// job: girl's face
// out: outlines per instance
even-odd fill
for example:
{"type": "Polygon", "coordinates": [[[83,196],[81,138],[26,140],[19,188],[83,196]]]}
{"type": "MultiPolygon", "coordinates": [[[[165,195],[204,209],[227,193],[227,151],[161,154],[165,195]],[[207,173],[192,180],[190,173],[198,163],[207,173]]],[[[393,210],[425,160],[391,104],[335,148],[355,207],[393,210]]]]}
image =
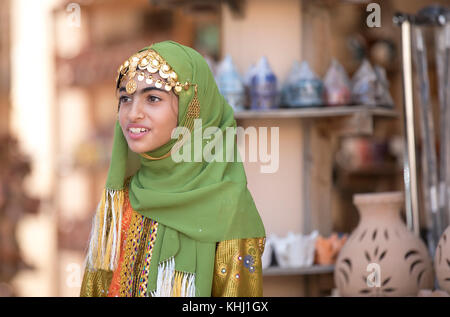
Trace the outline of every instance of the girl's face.
{"type": "MultiPolygon", "coordinates": [[[[169,93],[162,88],[155,87],[155,81],[151,85],[147,84],[145,80],[139,82],[136,75],[134,79],[137,84],[136,91],[132,94],[127,93],[125,87],[129,79],[124,77],[117,92],[119,99],[119,122],[130,149],[134,152],[139,153],[143,153],[154,150],[170,141],[172,130],[178,126],[178,96],[171,90],[169,93]]],[[[159,79],[164,80],[157,74],[151,74],[155,80],[159,79]]]]}

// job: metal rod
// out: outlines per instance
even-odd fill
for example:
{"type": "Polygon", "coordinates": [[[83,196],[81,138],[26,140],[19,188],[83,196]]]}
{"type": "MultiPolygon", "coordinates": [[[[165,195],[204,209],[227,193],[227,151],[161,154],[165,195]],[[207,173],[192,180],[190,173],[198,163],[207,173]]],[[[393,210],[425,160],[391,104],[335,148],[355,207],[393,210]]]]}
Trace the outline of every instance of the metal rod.
{"type": "Polygon", "coordinates": [[[414,232],[416,236],[420,236],[419,214],[418,203],[417,179],[416,162],[415,138],[414,123],[413,91],[412,74],[411,43],[411,24],[406,18],[401,24],[402,36],[403,74],[404,96],[404,107],[405,125],[407,162],[406,170],[407,168],[407,177],[405,177],[405,186],[407,199],[410,203],[406,203],[406,214],[407,224],[410,230],[414,232]]]}
{"type": "Polygon", "coordinates": [[[413,25],[434,26],[441,26],[445,25],[450,18],[450,14],[448,9],[439,5],[431,5],[420,10],[416,15],[398,12],[394,15],[393,20],[395,24],[400,25],[407,21],[408,22],[413,25]]]}
{"type": "Polygon", "coordinates": [[[445,28],[435,28],[435,34],[437,79],[439,86],[440,121],[441,119],[440,136],[440,196],[439,194],[440,202],[441,218],[442,228],[445,229],[449,223],[449,207],[448,200],[449,196],[450,168],[450,106],[448,98],[449,61],[450,45],[450,22],[448,22],[445,28]]]}
{"type": "Polygon", "coordinates": [[[422,163],[421,167],[422,175],[422,185],[424,201],[424,211],[426,215],[428,228],[427,239],[430,253],[433,257],[439,238],[442,233],[441,211],[440,208],[438,187],[439,189],[437,159],[433,112],[430,96],[429,80],[428,73],[427,52],[423,37],[422,27],[416,25],[411,28],[414,34],[413,41],[413,58],[416,67],[417,81],[417,86],[419,93],[419,106],[422,148],[421,154],[422,156],[422,163]]]}

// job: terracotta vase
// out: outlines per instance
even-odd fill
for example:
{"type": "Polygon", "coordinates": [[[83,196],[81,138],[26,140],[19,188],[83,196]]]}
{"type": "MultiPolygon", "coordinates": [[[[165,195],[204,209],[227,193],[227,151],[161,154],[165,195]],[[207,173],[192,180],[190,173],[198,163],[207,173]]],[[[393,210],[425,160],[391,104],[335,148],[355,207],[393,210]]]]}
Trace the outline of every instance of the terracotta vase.
{"type": "Polygon", "coordinates": [[[438,244],[435,254],[434,263],[436,275],[440,289],[450,293],[450,240],[449,242],[450,236],[450,225],[444,232],[441,237],[438,244]]]}
{"type": "Polygon", "coordinates": [[[317,238],[315,246],[315,256],[314,263],[320,265],[331,265],[335,264],[337,256],[338,256],[339,252],[345,243],[348,237],[345,235],[339,239],[338,234],[334,233],[328,238],[326,238],[319,235],[317,238]]]}
{"type": "Polygon", "coordinates": [[[409,230],[401,219],[400,213],[404,200],[402,192],[359,194],[355,195],[353,201],[360,213],[360,221],[357,227],[352,233],[338,255],[335,267],[334,278],[340,296],[417,296],[420,289],[431,289],[433,285],[433,279],[434,275],[432,262],[424,243],[409,230]]]}

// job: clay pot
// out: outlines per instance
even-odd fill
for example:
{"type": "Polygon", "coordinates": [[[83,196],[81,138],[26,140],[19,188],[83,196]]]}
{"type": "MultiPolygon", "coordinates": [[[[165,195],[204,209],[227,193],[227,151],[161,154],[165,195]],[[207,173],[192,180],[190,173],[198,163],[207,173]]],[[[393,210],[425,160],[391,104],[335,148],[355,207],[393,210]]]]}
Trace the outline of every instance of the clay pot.
{"type": "Polygon", "coordinates": [[[360,213],[360,221],[357,227],[350,236],[338,256],[336,263],[334,277],[340,296],[417,296],[420,289],[433,289],[433,269],[432,262],[425,245],[421,240],[408,230],[401,218],[400,213],[404,200],[402,192],[389,192],[387,193],[356,194],[353,201],[360,213]]]}
{"type": "Polygon", "coordinates": [[[347,235],[345,235],[340,239],[337,234],[333,233],[328,239],[319,235],[317,238],[315,248],[315,256],[314,263],[320,265],[331,265],[335,264],[338,255],[341,249],[345,243],[347,239],[347,235]]]}
{"type": "Polygon", "coordinates": [[[435,291],[429,290],[420,290],[418,294],[418,297],[450,297],[450,296],[446,291],[440,290],[433,290],[435,291]]]}
{"type": "Polygon", "coordinates": [[[440,289],[450,293],[450,240],[449,242],[450,236],[450,225],[444,232],[441,237],[438,244],[435,254],[434,263],[436,275],[440,289]]]}

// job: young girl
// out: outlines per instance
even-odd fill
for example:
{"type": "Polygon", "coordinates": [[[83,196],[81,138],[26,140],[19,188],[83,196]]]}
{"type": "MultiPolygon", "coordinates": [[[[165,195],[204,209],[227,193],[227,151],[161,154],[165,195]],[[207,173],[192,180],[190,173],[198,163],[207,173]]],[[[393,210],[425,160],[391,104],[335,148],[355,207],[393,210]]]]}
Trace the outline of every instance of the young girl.
{"type": "Polygon", "coordinates": [[[142,49],[124,62],[118,70],[117,91],[119,98],[118,119],[116,123],[111,161],[105,188],[94,218],[81,291],[82,296],[262,296],[262,277],[261,256],[264,250],[265,230],[251,195],[247,188],[247,181],[234,136],[231,143],[238,160],[206,160],[202,152],[192,150],[192,161],[173,160],[173,155],[186,141],[185,135],[191,135],[191,142],[201,142],[201,149],[215,147],[216,152],[223,144],[231,144],[218,137],[192,139],[197,128],[201,136],[208,127],[225,135],[226,129],[236,127],[233,111],[218,90],[213,76],[204,58],[195,50],[172,41],[164,41],[142,49]],[[177,127],[186,129],[177,138],[172,138],[172,133],[177,127]],[[201,125],[193,125],[196,119],[201,125]]]}

